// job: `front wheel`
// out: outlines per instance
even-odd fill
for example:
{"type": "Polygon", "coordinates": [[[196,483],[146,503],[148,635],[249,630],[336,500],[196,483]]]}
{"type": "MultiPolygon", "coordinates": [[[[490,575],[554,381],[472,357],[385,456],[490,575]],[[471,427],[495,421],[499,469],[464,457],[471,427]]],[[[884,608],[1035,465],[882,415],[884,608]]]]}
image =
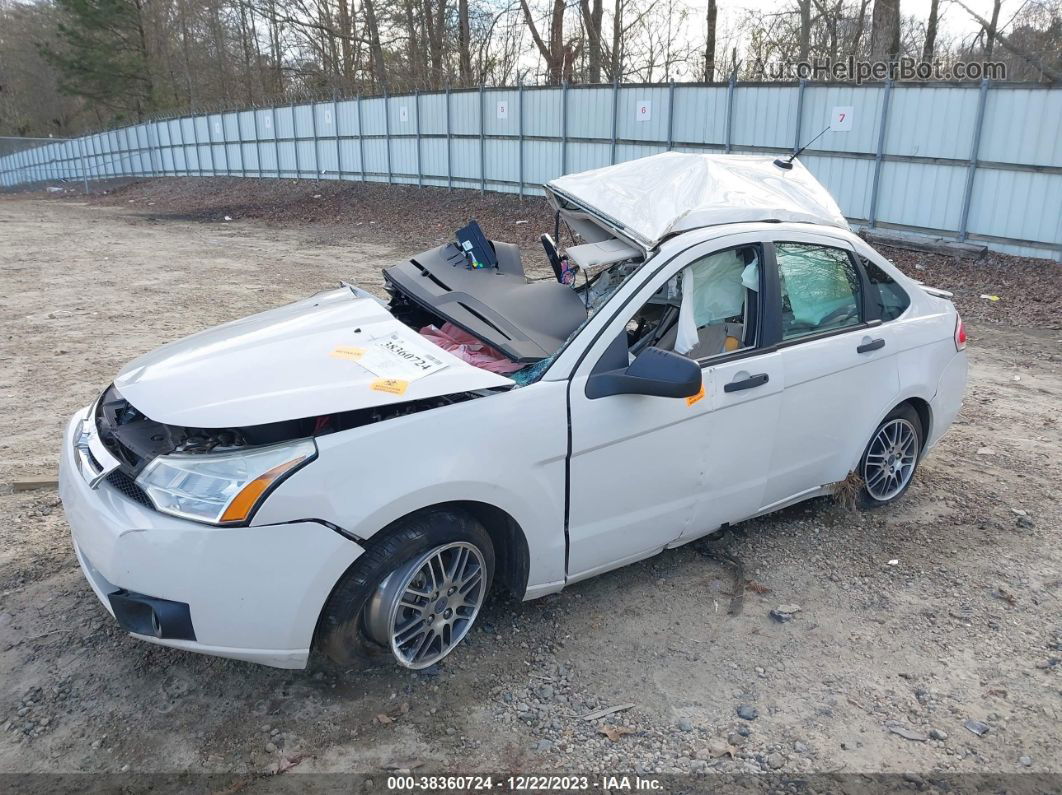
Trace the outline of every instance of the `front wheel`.
{"type": "Polygon", "coordinates": [[[903,404],[892,411],[880,424],[866,447],[860,465],[860,473],[863,484],[860,493],[860,502],[863,507],[873,508],[893,502],[905,493],[910,484],[919,461],[923,442],[923,430],[921,421],[916,411],[908,404],[903,404]]]}
{"type": "Polygon", "coordinates": [[[412,669],[424,669],[442,660],[466,637],[480,611],[492,580],[495,558],[489,534],[479,522],[464,514],[440,510],[405,519],[369,548],[339,582],[324,609],[319,628],[319,646],[330,659],[341,665],[364,665],[377,662],[388,653],[401,666],[412,669]]]}

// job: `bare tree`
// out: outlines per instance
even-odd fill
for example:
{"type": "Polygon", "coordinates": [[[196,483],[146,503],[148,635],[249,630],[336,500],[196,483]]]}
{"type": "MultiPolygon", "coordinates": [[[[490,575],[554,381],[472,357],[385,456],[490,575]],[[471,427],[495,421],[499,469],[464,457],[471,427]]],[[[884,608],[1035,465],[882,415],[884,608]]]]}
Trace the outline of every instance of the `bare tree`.
{"type": "Polygon", "coordinates": [[[546,64],[549,85],[559,85],[571,69],[571,63],[575,50],[575,42],[566,42],[564,38],[564,22],[565,4],[564,0],[552,0],[548,19],[549,29],[549,40],[548,45],[543,39],[535,23],[527,0],[520,0],[525,19],[533,40],[546,64]]]}
{"type": "Polygon", "coordinates": [[[579,0],[583,26],[587,36],[588,44],[588,80],[592,83],[600,83],[602,67],[602,35],[603,5],[602,0],[579,0]]]}
{"type": "Polygon", "coordinates": [[[871,33],[871,56],[878,60],[896,61],[900,51],[900,0],[874,0],[871,33]]]}
{"type": "Polygon", "coordinates": [[[927,21],[925,38],[922,51],[922,61],[929,62],[933,61],[938,32],[939,18],[939,0],[931,0],[929,16],[927,21]]]}
{"type": "Polygon", "coordinates": [[[717,5],[716,0],[707,0],[706,21],[707,32],[704,59],[704,80],[710,82],[714,80],[715,68],[716,37],[717,19],[717,5]]]}
{"type": "Polygon", "coordinates": [[[458,39],[460,80],[462,85],[470,85],[472,81],[471,66],[471,40],[469,18],[469,9],[468,0],[459,0],[459,19],[458,24],[459,28],[458,39]]]}

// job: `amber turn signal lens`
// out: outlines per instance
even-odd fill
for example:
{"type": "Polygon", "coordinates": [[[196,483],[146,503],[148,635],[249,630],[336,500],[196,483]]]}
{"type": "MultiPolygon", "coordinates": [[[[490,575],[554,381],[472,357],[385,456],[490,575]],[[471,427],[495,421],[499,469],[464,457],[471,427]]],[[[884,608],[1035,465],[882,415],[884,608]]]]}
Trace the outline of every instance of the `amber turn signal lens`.
{"type": "Polygon", "coordinates": [[[245,486],[229,504],[221,518],[222,523],[228,522],[245,521],[252,511],[262,496],[279,477],[304,461],[306,457],[300,457],[274,467],[255,479],[245,486]]]}

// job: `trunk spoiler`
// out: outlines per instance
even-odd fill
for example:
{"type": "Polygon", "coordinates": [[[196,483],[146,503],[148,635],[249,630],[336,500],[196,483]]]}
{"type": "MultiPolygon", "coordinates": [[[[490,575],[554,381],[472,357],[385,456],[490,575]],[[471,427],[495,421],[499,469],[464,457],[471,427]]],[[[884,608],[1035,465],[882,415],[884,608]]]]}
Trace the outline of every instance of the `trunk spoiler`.
{"type": "Polygon", "coordinates": [[[927,286],[920,282],[916,281],[915,283],[926,293],[932,296],[941,298],[950,299],[953,297],[953,293],[942,289],[927,286]]]}

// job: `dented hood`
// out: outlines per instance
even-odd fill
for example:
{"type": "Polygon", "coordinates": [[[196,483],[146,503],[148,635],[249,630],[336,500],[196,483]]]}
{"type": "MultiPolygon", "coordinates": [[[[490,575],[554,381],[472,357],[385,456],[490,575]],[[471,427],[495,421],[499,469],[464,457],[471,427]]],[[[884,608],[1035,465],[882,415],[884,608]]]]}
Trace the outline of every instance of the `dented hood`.
{"type": "Polygon", "coordinates": [[[166,345],[129,363],[114,382],[122,396],[149,418],[162,423],[203,428],[239,427],[327,414],[487,388],[513,386],[508,378],[474,367],[438,347],[395,319],[381,303],[345,287],[222,325],[166,345]]]}

